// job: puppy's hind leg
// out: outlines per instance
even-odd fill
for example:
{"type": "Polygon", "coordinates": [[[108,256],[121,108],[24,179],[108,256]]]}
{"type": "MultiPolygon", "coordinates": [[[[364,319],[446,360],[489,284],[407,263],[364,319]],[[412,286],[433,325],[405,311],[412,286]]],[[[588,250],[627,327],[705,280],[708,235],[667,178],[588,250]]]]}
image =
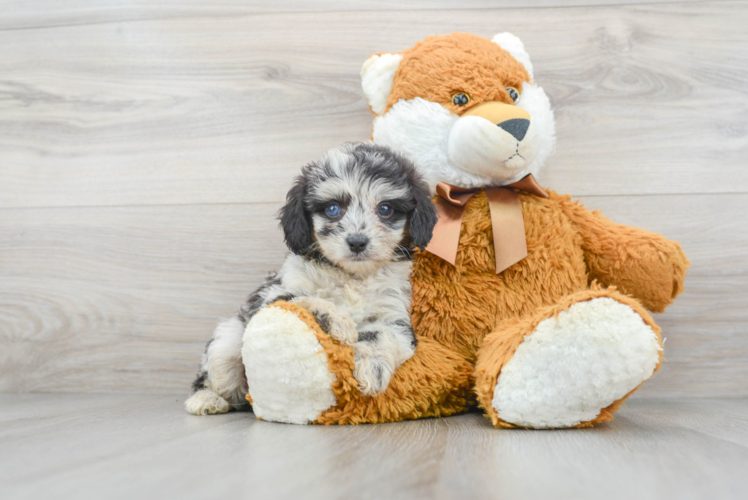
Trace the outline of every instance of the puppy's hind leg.
{"type": "Polygon", "coordinates": [[[185,407],[188,412],[197,415],[203,415],[225,413],[232,408],[239,408],[247,405],[245,398],[247,391],[246,377],[241,355],[242,339],[246,324],[237,316],[219,322],[212,338],[209,342],[202,360],[200,371],[193,385],[194,394],[185,403],[185,407]]]}

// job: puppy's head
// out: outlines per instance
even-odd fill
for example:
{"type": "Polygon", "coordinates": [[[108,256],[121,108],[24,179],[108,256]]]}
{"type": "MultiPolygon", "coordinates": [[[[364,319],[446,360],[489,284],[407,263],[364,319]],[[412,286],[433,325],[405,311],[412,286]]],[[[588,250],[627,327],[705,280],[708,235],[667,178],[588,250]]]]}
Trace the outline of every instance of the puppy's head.
{"type": "Polygon", "coordinates": [[[296,254],[312,256],[318,252],[333,263],[351,273],[368,272],[394,260],[400,259],[414,247],[424,248],[430,240],[436,220],[436,214],[428,188],[409,161],[384,147],[368,143],[351,143],[328,151],[321,159],[304,167],[287,196],[287,202],[279,214],[287,246],[296,254]]]}

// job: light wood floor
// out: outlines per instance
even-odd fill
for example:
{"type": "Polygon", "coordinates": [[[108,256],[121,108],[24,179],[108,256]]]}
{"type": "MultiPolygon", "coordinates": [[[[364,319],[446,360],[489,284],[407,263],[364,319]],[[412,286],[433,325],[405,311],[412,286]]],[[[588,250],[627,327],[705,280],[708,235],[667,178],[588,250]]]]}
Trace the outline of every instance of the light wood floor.
{"type": "Polygon", "coordinates": [[[365,426],[335,427],[286,425],[257,421],[250,412],[207,417],[190,416],[182,410],[183,398],[177,396],[0,394],[0,498],[11,500],[24,498],[129,499],[283,498],[326,499],[533,499],[742,500],[748,496],[748,399],[721,400],[634,401],[620,411],[614,421],[592,430],[544,431],[496,430],[477,413],[449,418],[365,426]]]}

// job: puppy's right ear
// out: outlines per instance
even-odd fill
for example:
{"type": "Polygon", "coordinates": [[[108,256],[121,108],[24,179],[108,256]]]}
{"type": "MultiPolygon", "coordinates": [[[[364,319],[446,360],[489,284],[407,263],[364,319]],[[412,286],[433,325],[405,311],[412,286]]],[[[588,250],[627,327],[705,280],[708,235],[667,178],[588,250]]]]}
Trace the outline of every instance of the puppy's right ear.
{"type": "Polygon", "coordinates": [[[312,224],[310,215],[305,208],[304,203],[307,191],[307,179],[306,175],[302,173],[295,181],[293,186],[287,195],[285,204],[280,211],[280,227],[283,229],[285,242],[288,248],[295,254],[304,254],[312,244],[312,224]]]}

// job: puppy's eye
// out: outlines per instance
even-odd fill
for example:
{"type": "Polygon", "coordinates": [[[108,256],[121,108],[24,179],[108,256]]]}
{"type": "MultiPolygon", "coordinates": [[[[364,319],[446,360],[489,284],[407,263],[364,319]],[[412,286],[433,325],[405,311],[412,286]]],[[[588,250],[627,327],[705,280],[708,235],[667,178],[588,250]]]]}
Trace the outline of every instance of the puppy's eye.
{"type": "Polygon", "coordinates": [[[459,92],[452,95],[452,103],[457,106],[464,106],[469,103],[470,99],[469,95],[463,92],[459,92]]]}
{"type": "Polygon", "coordinates": [[[511,87],[506,87],[505,89],[515,104],[517,102],[520,96],[520,93],[515,88],[511,87]]]}
{"type": "Polygon", "coordinates": [[[339,216],[340,214],[340,208],[338,204],[334,203],[332,203],[325,208],[325,212],[328,217],[334,218],[339,216]]]}
{"type": "Polygon", "coordinates": [[[378,210],[378,214],[381,218],[386,219],[392,216],[394,212],[393,208],[386,204],[383,204],[379,206],[378,210]]]}

